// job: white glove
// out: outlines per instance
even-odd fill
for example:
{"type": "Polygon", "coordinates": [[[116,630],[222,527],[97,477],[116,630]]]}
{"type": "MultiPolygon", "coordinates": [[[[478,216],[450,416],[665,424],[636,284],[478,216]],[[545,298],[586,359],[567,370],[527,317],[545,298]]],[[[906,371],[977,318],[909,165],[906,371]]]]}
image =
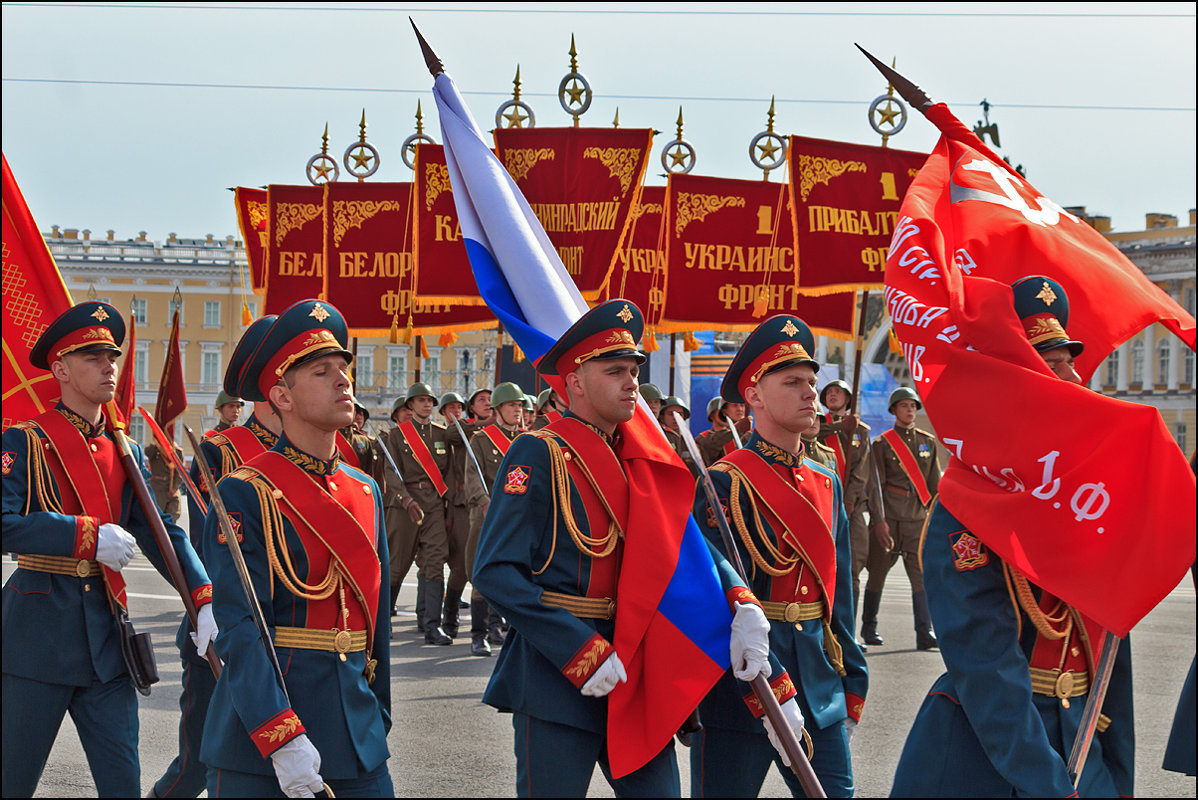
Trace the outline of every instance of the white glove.
{"type": "MultiPolygon", "coordinates": [[[[795,736],[802,740],[802,732],[804,725],[804,719],[795,699],[793,697],[781,704],[781,709],[795,736]]],[[[770,742],[781,756],[786,766],[791,766],[790,761],[768,717],[763,717],[762,719],[770,742]]]]}
{"type": "Polygon", "coordinates": [[[281,789],[287,797],[315,797],[315,792],[323,790],[323,782],[319,772],[321,761],[320,755],[305,733],[301,734],[271,754],[274,769],[281,789]]]}
{"type": "Polygon", "coordinates": [[[618,683],[627,681],[627,673],[617,653],[613,652],[584,684],[580,690],[583,695],[594,697],[604,697],[612,691],[618,683]]]}
{"type": "Polygon", "coordinates": [[[190,634],[191,639],[195,645],[198,653],[201,658],[205,657],[209,646],[215,639],[218,633],[218,628],[215,622],[211,602],[198,609],[196,630],[190,634]]]}
{"type": "Polygon", "coordinates": [[[119,525],[112,523],[107,523],[100,526],[96,550],[96,560],[105,566],[118,571],[128,564],[134,555],[135,539],[131,534],[119,525]]]}
{"type": "Polygon", "coordinates": [[[730,650],[732,671],[736,678],[743,681],[752,681],[759,673],[768,678],[772,671],[768,658],[770,624],[760,607],[751,603],[736,603],[736,610],[731,626],[730,650]]]}
{"type": "Polygon", "coordinates": [[[848,742],[851,744],[857,726],[857,722],[851,718],[846,718],[844,722],[848,742]]]}

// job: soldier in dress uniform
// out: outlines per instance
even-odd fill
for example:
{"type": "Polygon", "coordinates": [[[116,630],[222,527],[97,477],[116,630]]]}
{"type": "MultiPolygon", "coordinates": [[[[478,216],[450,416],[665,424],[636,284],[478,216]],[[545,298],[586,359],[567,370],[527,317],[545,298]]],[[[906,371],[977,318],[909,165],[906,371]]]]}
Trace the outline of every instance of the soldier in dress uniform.
{"type": "Polygon", "coordinates": [[[677,428],[677,424],[674,414],[679,412],[685,421],[690,419],[690,410],[678,396],[669,396],[662,401],[662,406],[660,410],[659,419],[667,440],[682,459],[684,464],[697,476],[698,472],[690,452],[677,428]]]}
{"type": "MultiPolygon", "coordinates": [[[[57,406],[28,421],[16,423],[3,433],[3,499],[2,550],[18,555],[17,568],[4,586],[2,630],[3,654],[3,796],[30,796],[34,793],[65,714],[70,711],[100,797],[140,795],[137,699],[122,653],[119,619],[126,615],[126,592],[120,571],[140,548],[160,574],[170,579],[151,525],[126,476],[103,406],[114,399],[125,324],[117,309],[104,302],[88,301],[67,310],[43,330],[30,354],[32,367],[51,372],[62,394],[57,406]]],[[[211,605],[212,588],[205,570],[186,535],[168,515],[159,513],[188,584],[179,590],[189,591],[199,611],[200,634],[194,646],[206,651],[216,631],[211,605]]],[[[142,464],[140,446],[130,442],[135,463],[142,464]]]]}
{"type": "MultiPolygon", "coordinates": [[[[495,422],[477,430],[472,437],[469,445],[482,472],[482,477],[472,464],[467,464],[465,480],[465,494],[469,509],[470,527],[465,556],[468,577],[472,579],[478,541],[500,465],[512,442],[521,432],[520,424],[523,412],[524,393],[516,383],[506,382],[496,386],[491,396],[495,422]]],[[[493,646],[502,646],[505,635],[500,628],[500,618],[490,607],[477,587],[473,587],[471,601],[471,652],[477,656],[491,656],[493,646]]]]}
{"type": "MultiPolygon", "coordinates": [[[[1119,648],[1095,736],[1076,790],[1067,772],[1066,760],[1078,730],[1103,632],[1101,628],[1065,602],[1040,589],[993,552],[936,499],[933,504],[922,547],[927,595],[947,671],[934,683],[917,714],[896,771],[892,795],[917,797],[1002,796],[1112,797],[1133,795],[1134,731],[1130,641],[1123,642],[1119,648]]],[[[1014,284],[1014,305],[1030,341],[1057,377],[1080,385],[1072,360],[1084,346],[1067,335],[1068,301],[1064,289],[1051,278],[1033,275],[1014,284]]]]}
{"type": "MultiPolygon", "coordinates": [[[[445,478],[450,474],[450,447],[462,441],[456,430],[449,431],[431,418],[437,401],[429,384],[417,383],[409,387],[403,402],[412,412],[412,418],[389,431],[384,443],[402,474],[402,478],[394,476],[395,481],[420,509],[422,518],[411,539],[406,538],[400,542],[401,552],[398,568],[392,567],[392,585],[401,581],[415,559],[419,571],[417,612],[426,644],[449,645],[453,641],[442,628],[442,615],[445,592],[445,567],[449,560],[449,543],[446,522],[445,501],[451,490],[445,478]]],[[[411,526],[405,526],[404,534],[412,534],[411,526]]],[[[391,468],[388,464],[388,485],[391,481],[391,468]]]]}
{"type": "Polygon", "coordinates": [[[889,410],[896,418],[895,427],[872,440],[871,453],[881,483],[885,518],[871,521],[873,534],[867,562],[868,577],[864,595],[861,636],[866,645],[883,645],[883,640],[877,631],[877,615],[887,574],[901,556],[910,582],[917,649],[927,651],[937,648],[923,584],[919,553],[920,538],[930,503],[937,491],[941,471],[935,436],[914,426],[915,418],[922,405],[915,391],[908,387],[900,387],[893,392],[889,400],[889,410]]]}
{"type": "Polygon", "coordinates": [[[241,373],[237,395],[256,402],[270,402],[283,422],[283,433],[269,451],[254,456],[224,477],[218,486],[285,676],[285,688],[269,659],[252,619],[227,541],[214,512],[207,517],[203,540],[205,558],[213,574],[216,617],[223,627],[216,646],[227,664],[216,686],[205,726],[201,756],[208,769],[209,797],[310,796],[326,782],[337,796],[390,796],[393,791],[387,767],[390,714],[388,585],[383,578],[388,560],[380,491],[372,478],[342,462],[335,435],[354,418],[346,323],[338,310],[321,300],[299,301],[279,315],[241,373]]]}
{"type": "MultiPolygon", "coordinates": [[[[628,517],[620,500],[628,491],[628,479],[620,461],[626,422],[634,416],[637,400],[637,374],[646,357],[635,346],[643,331],[643,318],[631,303],[618,299],[600,305],[583,315],[536,363],[542,375],[559,376],[569,395],[569,411],[558,421],[513,441],[502,463],[480,537],[473,573],[474,584],[512,624],[483,701],[513,715],[518,796],[584,796],[597,762],[619,796],[679,796],[680,782],[672,742],[641,768],[621,778],[612,779],[606,751],[607,694],[628,676],[612,644],[618,611],[615,598],[625,538],[658,535],[628,517]]],[[[735,609],[732,661],[748,680],[765,670],[767,625],[756,601],[716,552],[723,587],[744,602],[730,601],[735,609]]],[[[688,502],[682,498],[662,498],[663,502],[688,502]]]]}
{"type": "MultiPolygon", "coordinates": [[[[805,455],[801,436],[818,431],[815,385],[819,364],[811,356],[815,337],[800,318],[781,313],[764,321],[746,338],[723,380],[720,395],[729,402],[748,403],[757,426],[744,445],[708,469],[746,569],[752,570],[752,588],[770,620],[771,685],[797,735],[805,723],[812,745],[811,765],[829,797],[851,796],[854,788],[849,743],[866,701],[868,678],[864,657],[853,636],[849,532],[839,475],[805,455]]],[[[699,707],[704,728],[691,754],[691,796],[749,797],[757,794],[772,761],[776,763],[794,796],[803,796],[801,786],[789,768],[760,705],[747,687],[726,674],[699,707]]],[[[702,490],[696,492],[694,516],[709,539],[723,551],[724,545],[713,510],[702,490]]]]}
{"type": "MultiPolygon", "coordinates": [[[[444,419],[447,432],[456,437],[450,448],[450,468],[446,478],[449,490],[446,500],[449,556],[449,575],[447,579],[441,627],[450,638],[456,638],[459,632],[462,595],[468,579],[465,561],[465,554],[470,528],[469,511],[466,500],[466,472],[473,469],[467,457],[468,444],[460,440],[463,433],[467,439],[485,425],[463,419],[465,404],[458,392],[447,392],[441,398],[437,409],[444,419]],[[460,432],[454,422],[455,418],[462,427],[460,432]]],[[[485,402],[489,414],[491,392],[480,390],[474,393],[475,405],[485,402]]]]}
{"type": "Polygon", "coordinates": [[[854,414],[848,414],[847,410],[853,398],[853,388],[843,380],[830,381],[820,392],[820,401],[829,411],[821,417],[818,439],[835,452],[838,470],[845,493],[845,503],[850,523],[854,608],[860,607],[860,573],[865,568],[869,553],[870,539],[866,515],[867,507],[872,516],[880,516],[880,507],[868,499],[870,488],[876,486],[872,480],[873,462],[870,456],[870,428],[854,414]]]}
{"type": "Polygon", "coordinates": [[[219,432],[237,425],[244,403],[240,398],[231,395],[222,388],[218,393],[214,406],[218,416],[218,422],[212,432],[219,432]]]}
{"type": "MultiPolygon", "coordinates": [[[[207,769],[199,757],[203,731],[216,680],[206,659],[196,652],[191,638],[195,633],[186,615],[179,625],[175,643],[179,650],[183,671],[180,697],[179,746],[177,755],[151,789],[150,797],[195,797],[207,787],[207,769]]],[[[200,443],[200,449],[216,481],[251,458],[272,448],[282,431],[282,422],[267,403],[255,403],[254,411],[243,426],[230,426],[209,432],[200,443]]],[[[242,335],[227,365],[223,388],[218,396],[217,410],[234,407],[239,413],[242,401],[227,401],[238,389],[242,371],[277,317],[269,315],[256,320],[242,335]]],[[[193,548],[202,555],[202,537],[206,516],[188,493],[189,533],[193,548]]],[[[210,501],[199,474],[200,460],[195,458],[189,475],[208,505],[210,501]]]]}

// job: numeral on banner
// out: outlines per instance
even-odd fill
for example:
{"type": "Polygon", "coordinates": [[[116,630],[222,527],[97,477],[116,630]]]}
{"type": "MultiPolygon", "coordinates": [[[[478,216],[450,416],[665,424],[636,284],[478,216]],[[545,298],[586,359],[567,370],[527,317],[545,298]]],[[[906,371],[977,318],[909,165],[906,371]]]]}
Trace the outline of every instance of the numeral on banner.
{"type": "Polygon", "coordinates": [[[758,211],[758,227],[756,233],[763,235],[771,235],[773,232],[772,215],[772,208],[768,205],[760,205],[758,211]]]}
{"type": "Polygon", "coordinates": [[[880,182],[883,189],[882,200],[892,200],[896,201],[900,199],[897,193],[894,174],[890,172],[883,172],[880,177],[880,182]]]}

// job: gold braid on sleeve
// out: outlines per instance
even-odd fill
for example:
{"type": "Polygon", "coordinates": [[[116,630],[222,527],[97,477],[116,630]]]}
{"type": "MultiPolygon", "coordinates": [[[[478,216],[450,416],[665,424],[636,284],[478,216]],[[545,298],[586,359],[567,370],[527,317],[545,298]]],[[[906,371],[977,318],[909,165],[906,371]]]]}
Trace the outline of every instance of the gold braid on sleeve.
{"type": "Polygon", "coordinates": [[[776,567],[768,563],[757,548],[750,530],[746,524],[740,502],[740,497],[743,478],[739,472],[730,470],[731,486],[729,504],[734,523],[741,538],[755,566],[761,568],[768,576],[777,577],[788,574],[799,560],[799,556],[785,556],[768,538],[751,490],[747,494],[756,529],[761,533],[760,537],[762,544],[770,556],[774,559],[774,563],[780,565],[776,567]]]}
{"type": "MultiPolygon", "coordinates": [[[[551,483],[554,500],[554,521],[553,540],[550,553],[544,565],[538,570],[533,571],[534,576],[542,574],[552,561],[556,546],[559,513],[563,519],[568,532],[573,542],[579,551],[592,558],[602,558],[611,554],[617,545],[619,531],[613,521],[609,520],[608,529],[602,537],[594,537],[584,534],[578,525],[574,514],[570,492],[570,480],[566,461],[560,445],[551,434],[536,436],[546,443],[549,456],[551,471],[551,483]]],[[[535,435],[540,432],[534,432],[530,435],[535,435]]]]}
{"type": "Polygon", "coordinates": [[[23,429],[27,439],[27,477],[29,490],[26,495],[25,514],[30,513],[32,500],[36,496],[42,509],[49,512],[61,514],[65,513],[58,495],[53,491],[54,481],[44,454],[40,437],[35,429],[31,426],[23,429]]]}
{"type": "Polygon", "coordinates": [[[221,468],[222,474],[228,474],[239,466],[232,447],[221,446],[218,448],[221,455],[221,468]]]}
{"type": "MultiPolygon", "coordinates": [[[[335,562],[321,583],[315,586],[304,583],[296,574],[284,539],[283,519],[273,495],[272,487],[261,476],[249,480],[259,498],[266,553],[272,572],[293,595],[309,601],[322,600],[332,595],[340,585],[341,577],[335,562]]],[[[273,581],[271,582],[271,594],[273,599],[273,581]]]]}

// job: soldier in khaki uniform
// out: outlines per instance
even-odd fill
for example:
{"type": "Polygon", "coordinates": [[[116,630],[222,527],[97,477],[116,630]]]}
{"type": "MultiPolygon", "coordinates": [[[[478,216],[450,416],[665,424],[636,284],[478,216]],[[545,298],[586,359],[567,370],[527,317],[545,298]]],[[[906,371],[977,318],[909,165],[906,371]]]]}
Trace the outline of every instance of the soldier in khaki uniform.
{"type": "Polygon", "coordinates": [[[732,424],[736,426],[742,442],[747,438],[752,426],[751,419],[745,413],[744,403],[728,403],[718,396],[707,403],[707,418],[712,424],[711,429],[702,433],[695,439],[706,465],[709,466],[737,448],[731,429],[732,424]]]}
{"type": "Polygon", "coordinates": [[[218,422],[214,429],[204,435],[208,435],[214,432],[220,432],[226,429],[237,425],[244,403],[240,398],[232,396],[222,389],[218,393],[214,406],[218,416],[218,422]]]}
{"type": "Polygon", "coordinates": [[[885,519],[879,519],[872,526],[873,533],[867,565],[868,575],[862,614],[862,638],[867,645],[882,645],[883,641],[877,630],[877,614],[887,573],[901,555],[911,585],[917,649],[937,650],[925,593],[919,555],[920,539],[930,500],[936,495],[941,472],[935,436],[914,426],[915,417],[922,405],[913,389],[900,386],[890,397],[889,410],[896,418],[895,427],[873,440],[872,456],[881,480],[885,519]]]}
{"type": "MultiPolygon", "coordinates": [[[[150,471],[150,485],[156,505],[165,513],[177,519],[181,508],[181,501],[179,491],[182,484],[182,479],[170,458],[161,451],[157,441],[151,441],[145,448],[145,455],[150,471]]],[[[183,452],[180,446],[172,442],[177,458],[183,459],[183,452]]]]}
{"type": "Polygon", "coordinates": [[[536,399],[536,410],[537,414],[530,430],[538,430],[551,423],[558,420],[566,410],[566,405],[552,388],[546,388],[540,392],[536,399]]]}
{"type": "MultiPolygon", "coordinates": [[[[450,470],[446,477],[448,487],[446,513],[450,568],[443,609],[442,628],[448,636],[455,639],[459,631],[460,603],[468,577],[465,566],[465,550],[470,529],[469,512],[466,501],[465,482],[469,470],[473,470],[467,459],[466,444],[458,442],[451,445],[450,470]]],[[[485,424],[463,419],[464,399],[456,392],[448,392],[441,397],[438,408],[447,432],[468,438],[485,424]],[[460,433],[457,429],[454,419],[463,427],[460,433]]],[[[479,406],[484,398],[489,412],[490,390],[478,390],[474,395],[479,406]]]]}
{"type": "MultiPolygon", "coordinates": [[[[480,533],[490,500],[490,494],[501,464],[510,444],[520,433],[524,394],[518,385],[506,381],[495,387],[491,397],[495,423],[479,428],[472,436],[469,445],[482,472],[482,478],[472,463],[466,465],[465,494],[469,510],[469,534],[465,550],[466,574],[472,578],[474,559],[480,533]]],[[[471,598],[471,653],[477,656],[491,656],[491,645],[500,646],[504,641],[499,615],[492,611],[478,589],[474,587],[471,598]]]]}
{"type": "Polygon", "coordinates": [[[685,423],[690,417],[689,409],[678,396],[669,396],[662,401],[659,418],[662,428],[667,440],[693,474],[698,478],[698,472],[693,459],[677,427],[677,423],[674,414],[680,413],[685,423]]]}
{"type": "Polygon", "coordinates": [[[816,421],[810,429],[802,434],[800,438],[803,450],[805,456],[835,472],[839,472],[839,464],[837,456],[833,449],[821,443],[817,437],[820,430],[820,422],[817,416],[816,421]]]}
{"type": "MultiPolygon", "coordinates": [[[[379,482],[384,490],[384,513],[389,549],[389,578],[391,590],[391,613],[394,617],[398,612],[396,604],[403,580],[413,560],[409,551],[415,548],[416,535],[424,516],[423,511],[407,491],[402,481],[394,473],[386,462],[386,456],[380,453],[379,458],[383,461],[384,481],[379,482]]],[[[404,405],[405,397],[398,397],[393,405],[391,420],[398,425],[411,419],[411,410],[404,405]]],[[[381,448],[395,428],[376,439],[377,446],[381,448]]],[[[422,621],[418,626],[422,630],[422,621]]]]}
{"type": "MultiPolygon", "coordinates": [[[[405,536],[399,543],[402,549],[399,565],[392,565],[393,576],[397,571],[401,582],[414,560],[422,561],[420,572],[425,584],[417,590],[424,602],[422,617],[425,640],[428,644],[447,645],[453,642],[442,628],[442,613],[445,590],[444,569],[449,560],[449,544],[446,523],[445,503],[449,488],[446,478],[450,472],[450,446],[462,440],[458,434],[433,421],[431,416],[437,402],[428,383],[412,384],[403,402],[412,412],[412,419],[389,431],[384,443],[401,471],[403,487],[424,514],[412,541],[405,536]]],[[[401,534],[410,533],[410,526],[401,528],[401,534]]],[[[388,464],[388,484],[392,478],[388,464]]],[[[394,481],[400,483],[400,477],[396,474],[394,481]]]]}

